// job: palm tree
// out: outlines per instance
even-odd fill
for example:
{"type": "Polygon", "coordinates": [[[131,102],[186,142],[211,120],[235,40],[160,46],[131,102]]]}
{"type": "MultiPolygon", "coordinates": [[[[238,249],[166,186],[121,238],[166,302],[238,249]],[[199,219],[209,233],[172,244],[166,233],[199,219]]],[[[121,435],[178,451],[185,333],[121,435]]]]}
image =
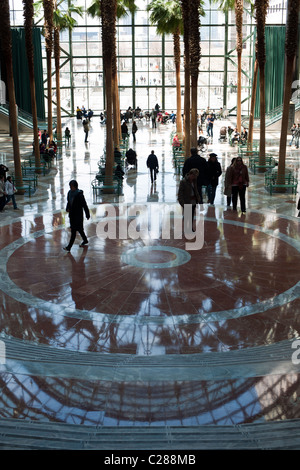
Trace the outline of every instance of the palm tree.
{"type": "Polygon", "coordinates": [[[47,63],[47,96],[48,108],[48,134],[51,141],[53,136],[53,125],[52,102],[52,74],[51,59],[53,47],[53,0],[43,0],[44,14],[44,28],[45,40],[47,63]]]}
{"type": "Polygon", "coordinates": [[[9,0],[2,0],[0,3],[0,15],[1,19],[0,38],[1,46],[6,68],[7,86],[9,102],[9,112],[10,122],[13,144],[15,178],[16,186],[23,187],[23,182],[21,164],[18,131],[18,124],[16,104],[13,72],[12,51],[12,43],[10,25],[10,11],[9,0]]]}
{"type": "Polygon", "coordinates": [[[197,139],[198,135],[197,128],[197,122],[198,110],[197,105],[198,99],[197,88],[199,71],[200,57],[201,53],[200,42],[200,17],[199,13],[200,5],[200,0],[193,0],[190,4],[190,63],[191,85],[191,104],[192,102],[191,111],[191,147],[197,147],[197,139]]]}
{"type": "MultiPolygon", "coordinates": [[[[244,0],[209,0],[213,3],[218,4],[221,10],[225,13],[231,10],[235,11],[237,40],[236,39],[237,59],[238,63],[237,70],[237,127],[240,133],[241,129],[241,103],[242,63],[242,56],[243,36],[242,32],[243,22],[243,16],[244,0]]],[[[246,0],[251,5],[253,4],[253,0],[246,0]]]]}
{"type": "Polygon", "coordinates": [[[236,20],[237,42],[237,47],[238,68],[237,91],[237,124],[238,132],[241,132],[241,93],[242,71],[242,58],[243,36],[242,32],[243,24],[243,0],[235,0],[235,14],[236,20]]]}
{"type": "Polygon", "coordinates": [[[26,50],[28,65],[30,83],[31,101],[32,115],[33,125],[34,143],[35,165],[38,169],[40,166],[40,151],[39,146],[38,123],[37,117],[36,94],[35,85],[34,62],[34,55],[32,35],[32,29],[34,13],[33,0],[23,0],[23,6],[24,24],[25,36],[26,50]]]}
{"type": "Polygon", "coordinates": [[[100,0],[101,15],[102,21],[102,37],[103,59],[103,68],[105,72],[106,107],[106,165],[105,170],[106,182],[109,184],[113,177],[114,155],[113,148],[112,121],[112,46],[114,43],[116,16],[115,18],[116,6],[116,0],[100,0]]]}
{"type": "Polygon", "coordinates": [[[265,65],[266,61],[265,40],[265,27],[267,11],[269,3],[269,0],[255,0],[256,19],[257,29],[256,52],[256,58],[258,63],[259,69],[260,78],[259,82],[260,90],[260,140],[259,165],[265,165],[265,107],[266,109],[265,100],[265,65]]]}
{"type": "MultiPolygon", "coordinates": [[[[113,139],[114,137],[114,146],[119,147],[121,132],[120,112],[119,95],[118,84],[117,69],[116,40],[115,34],[113,37],[113,44],[111,45],[112,61],[112,78],[113,110],[114,132],[113,139]]],[[[135,4],[135,0],[117,0],[114,11],[116,20],[127,15],[129,11],[132,15],[137,9],[135,4]]],[[[91,4],[87,9],[87,13],[93,18],[97,17],[101,18],[101,2],[98,0],[93,0],[91,4]]]]}
{"type": "Polygon", "coordinates": [[[258,72],[258,62],[255,58],[253,77],[252,89],[251,94],[251,102],[250,106],[249,125],[248,133],[247,146],[247,150],[252,150],[253,142],[254,119],[255,106],[256,100],[257,80],[258,72]]]}
{"type": "Polygon", "coordinates": [[[60,32],[66,29],[70,31],[77,25],[77,21],[70,15],[75,14],[83,15],[83,7],[77,7],[72,4],[68,4],[67,10],[61,10],[60,8],[65,0],[59,0],[61,1],[54,0],[53,26],[54,28],[54,51],[55,65],[56,87],[57,126],[57,138],[58,142],[62,142],[62,133],[61,110],[60,87],[60,32]]]}
{"type": "Polygon", "coordinates": [[[187,159],[189,157],[190,143],[190,122],[191,124],[190,115],[190,102],[191,104],[190,95],[190,89],[191,91],[190,82],[190,38],[189,34],[190,28],[190,0],[180,0],[182,12],[184,29],[184,66],[185,70],[184,74],[185,78],[184,91],[184,139],[185,155],[187,159]]]}
{"type": "Polygon", "coordinates": [[[183,33],[183,28],[182,13],[179,0],[152,0],[147,7],[147,11],[151,11],[150,18],[150,22],[156,25],[157,34],[173,34],[174,58],[176,78],[176,104],[177,108],[176,115],[176,128],[178,135],[182,134],[181,102],[181,91],[180,68],[180,59],[181,55],[180,44],[180,37],[183,33]]]}
{"type": "Polygon", "coordinates": [[[278,176],[278,182],[283,184],[285,176],[285,168],[286,148],[288,128],[288,122],[289,108],[295,63],[296,53],[298,45],[298,27],[299,5],[299,0],[288,0],[287,13],[287,23],[285,47],[285,75],[284,82],[283,105],[279,151],[278,176]]]}

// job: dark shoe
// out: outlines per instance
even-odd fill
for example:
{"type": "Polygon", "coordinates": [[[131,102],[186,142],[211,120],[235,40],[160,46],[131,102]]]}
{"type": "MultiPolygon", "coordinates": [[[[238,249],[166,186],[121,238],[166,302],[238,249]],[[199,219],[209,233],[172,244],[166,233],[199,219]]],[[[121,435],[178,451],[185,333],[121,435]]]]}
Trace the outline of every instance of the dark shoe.
{"type": "Polygon", "coordinates": [[[70,248],[66,247],[63,248],[63,249],[68,252],[70,252],[70,248]]]}
{"type": "Polygon", "coordinates": [[[78,246],[83,247],[88,244],[88,241],[84,241],[78,246]]]}

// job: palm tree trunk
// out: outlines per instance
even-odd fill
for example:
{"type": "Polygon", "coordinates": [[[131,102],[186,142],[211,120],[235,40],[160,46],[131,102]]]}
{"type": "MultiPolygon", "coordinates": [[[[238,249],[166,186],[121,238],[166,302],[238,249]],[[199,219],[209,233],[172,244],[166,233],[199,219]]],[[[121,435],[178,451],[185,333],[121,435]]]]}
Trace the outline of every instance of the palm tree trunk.
{"type": "Polygon", "coordinates": [[[51,60],[53,44],[53,0],[43,0],[45,21],[45,41],[46,47],[47,69],[47,87],[48,119],[48,134],[51,141],[53,137],[53,132],[52,101],[52,77],[51,60]]]}
{"type": "Polygon", "coordinates": [[[12,46],[10,24],[10,8],[8,0],[2,0],[0,3],[0,14],[1,20],[0,37],[1,45],[6,67],[7,87],[9,102],[9,114],[12,137],[13,145],[14,159],[15,181],[16,186],[23,186],[23,182],[18,133],[18,124],[16,104],[13,72],[12,51],[12,46]]]}
{"type": "Polygon", "coordinates": [[[184,90],[184,121],[183,125],[184,129],[184,138],[185,158],[188,158],[190,155],[190,103],[190,89],[191,91],[190,82],[190,58],[189,35],[189,0],[181,0],[181,5],[183,17],[184,29],[184,63],[185,71],[184,75],[185,79],[184,90]]]}
{"type": "MultiPolygon", "coordinates": [[[[118,110],[119,106],[118,105],[119,96],[118,95],[118,87],[117,68],[117,64],[116,41],[116,35],[114,30],[112,37],[113,42],[112,47],[112,89],[113,111],[113,131],[114,147],[119,149],[120,141],[120,114],[118,110]]],[[[117,19],[117,2],[115,0],[113,3],[114,12],[115,23],[117,19]]]]}
{"type": "Polygon", "coordinates": [[[25,35],[26,51],[28,64],[29,78],[30,82],[31,102],[31,106],[33,125],[34,143],[35,165],[38,169],[40,166],[40,154],[38,128],[37,112],[36,99],[35,80],[34,69],[34,55],[32,35],[32,29],[34,13],[33,0],[23,0],[24,20],[25,18],[24,25],[25,35]]]}
{"type": "Polygon", "coordinates": [[[198,95],[197,91],[199,70],[200,56],[200,30],[199,10],[200,0],[193,0],[190,4],[190,63],[191,85],[192,96],[191,97],[191,147],[197,148],[198,130],[197,122],[198,112],[198,95]]]}
{"type": "Polygon", "coordinates": [[[255,61],[252,87],[251,104],[250,108],[249,125],[248,133],[247,146],[247,150],[252,150],[253,146],[253,142],[254,120],[254,114],[256,99],[257,82],[258,70],[258,63],[257,58],[255,61]]]}
{"type": "Polygon", "coordinates": [[[198,95],[197,91],[198,77],[192,75],[191,80],[191,141],[190,146],[196,148],[197,148],[198,132],[197,119],[198,115],[197,110],[197,105],[198,95]]]}
{"type": "Polygon", "coordinates": [[[279,151],[279,158],[277,179],[279,183],[284,182],[285,174],[285,169],[286,149],[288,129],[288,118],[292,84],[295,65],[296,52],[298,43],[297,36],[298,38],[298,27],[299,5],[299,0],[288,0],[287,15],[287,25],[285,47],[286,66],[285,67],[284,95],[283,100],[283,112],[282,116],[280,140],[279,151]]]}
{"type": "Polygon", "coordinates": [[[289,112],[292,84],[293,80],[293,76],[295,65],[295,57],[288,57],[286,61],[285,74],[284,90],[283,103],[283,111],[282,115],[281,128],[279,150],[278,172],[277,176],[279,184],[283,184],[285,179],[285,171],[286,149],[288,132],[289,112]]]}
{"type": "Polygon", "coordinates": [[[265,68],[264,66],[259,69],[260,75],[260,136],[259,159],[259,164],[261,165],[265,165],[265,157],[266,159],[265,150],[266,141],[265,138],[265,128],[266,130],[265,121],[265,111],[266,107],[265,100],[265,68]]]}
{"type": "Polygon", "coordinates": [[[239,134],[241,131],[241,91],[242,69],[242,43],[243,35],[242,37],[243,17],[243,0],[235,0],[235,13],[236,19],[237,41],[237,51],[238,63],[237,86],[237,127],[239,134]]]}
{"type": "Polygon", "coordinates": [[[59,33],[59,29],[55,27],[54,32],[54,46],[55,66],[56,88],[56,118],[57,124],[56,128],[57,136],[57,140],[60,146],[62,143],[62,129],[61,110],[61,106],[60,83],[60,48],[59,33]]]}
{"type": "Polygon", "coordinates": [[[265,38],[265,28],[266,18],[269,0],[255,0],[256,15],[257,31],[256,52],[256,56],[258,61],[260,77],[260,143],[259,162],[261,166],[265,165],[265,111],[266,107],[265,102],[265,65],[266,61],[265,38]]]}
{"type": "Polygon", "coordinates": [[[238,52],[237,60],[238,64],[237,81],[237,127],[239,134],[241,131],[241,106],[242,96],[241,91],[242,71],[242,53],[238,52]]]}
{"type": "Polygon", "coordinates": [[[105,171],[106,181],[109,185],[113,178],[114,158],[113,146],[112,123],[112,55],[111,51],[113,46],[114,40],[113,38],[115,34],[115,4],[116,0],[101,0],[102,33],[103,57],[103,62],[105,73],[106,103],[106,164],[105,171]]]}
{"type": "Polygon", "coordinates": [[[114,125],[113,123],[114,135],[114,146],[115,148],[119,148],[120,144],[121,133],[120,132],[120,114],[119,97],[118,82],[117,71],[114,71],[113,74],[112,84],[113,88],[113,119],[114,125]]]}
{"type": "Polygon", "coordinates": [[[181,57],[180,48],[180,35],[178,30],[177,32],[173,34],[174,54],[174,58],[176,74],[176,108],[177,106],[176,115],[176,126],[177,134],[181,135],[182,133],[182,128],[181,105],[181,89],[180,66],[180,55],[181,57]]]}

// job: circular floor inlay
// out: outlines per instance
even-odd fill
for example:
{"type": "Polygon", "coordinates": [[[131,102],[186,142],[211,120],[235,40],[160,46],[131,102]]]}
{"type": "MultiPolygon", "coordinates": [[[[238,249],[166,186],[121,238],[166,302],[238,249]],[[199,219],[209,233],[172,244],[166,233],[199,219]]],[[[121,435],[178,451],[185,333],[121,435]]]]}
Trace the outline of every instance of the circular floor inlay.
{"type": "Polygon", "coordinates": [[[191,260],[191,255],[184,250],[170,246],[146,246],[144,247],[131,249],[121,255],[121,259],[123,263],[133,266],[145,268],[159,269],[168,268],[172,268],[186,263],[191,260]],[[175,255],[175,259],[172,255],[172,259],[168,261],[156,261],[158,251],[166,252],[169,254],[175,255]],[[152,251],[156,258],[152,261],[145,261],[141,258],[147,257],[148,259],[151,257],[152,251]]]}
{"type": "MultiPolygon", "coordinates": [[[[267,296],[242,304],[216,310],[199,309],[197,313],[190,314],[186,312],[171,316],[167,315],[153,316],[139,316],[120,313],[114,316],[113,321],[117,323],[122,322],[126,323],[137,322],[144,323],[153,322],[161,324],[173,323],[197,323],[208,320],[212,322],[242,317],[264,312],[275,307],[279,307],[300,297],[300,282],[294,280],[289,288],[286,284],[284,292],[277,291],[275,296],[271,291],[267,296]]],[[[38,294],[31,293],[16,284],[14,280],[10,278],[8,266],[9,261],[16,251],[22,248],[30,241],[49,235],[44,229],[31,234],[29,238],[20,238],[0,250],[0,255],[3,261],[0,265],[0,289],[11,297],[32,307],[40,308],[51,313],[58,313],[63,316],[90,320],[111,321],[111,315],[101,309],[93,308],[79,307],[70,302],[69,298],[58,303],[50,299],[40,298],[38,294]]],[[[195,257],[195,251],[191,255],[184,250],[170,246],[140,246],[128,250],[123,246],[123,253],[115,253],[115,260],[123,263],[123,267],[130,266],[137,268],[164,271],[160,268],[172,268],[183,265],[182,269],[187,266],[187,271],[183,273],[180,280],[182,284],[189,286],[189,276],[193,274],[193,266],[189,267],[188,260],[192,262],[195,257]],[[160,251],[169,258],[162,257],[160,263],[144,262],[155,250],[157,255],[160,251]]],[[[300,242],[281,232],[257,225],[234,220],[222,220],[206,217],[205,222],[222,223],[224,228],[229,225],[240,227],[244,230],[252,231],[256,234],[260,232],[266,235],[269,240],[276,239],[294,248],[300,254],[300,242]]],[[[61,231],[65,226],[56,226],[53,231],[61,231]]],[[[219,284],[215,290],[219,293],[219,284]]],[[[108,262],[107,269],[111,269],[108,262]]],[[[66,257],[69,261],[72,258],[66,257]]],[[[209,244],[206,249],[209,250],[209,244]]]]}

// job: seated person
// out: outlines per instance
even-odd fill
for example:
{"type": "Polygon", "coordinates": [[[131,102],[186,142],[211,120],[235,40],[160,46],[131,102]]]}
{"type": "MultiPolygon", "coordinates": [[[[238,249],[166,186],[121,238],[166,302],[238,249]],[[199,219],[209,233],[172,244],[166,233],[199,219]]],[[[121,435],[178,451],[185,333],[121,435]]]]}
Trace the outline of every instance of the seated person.
{"type": "Polygon", "coordinates": [[[207,144],[207,140],[206,137],[205,137],[202,135],[200,135],[197,142],[198,146],[203,146],[201,145],[207,144]]]}
{"type": "Polygon", "coordinates": [[[77,119],[80,119],[81,121],[82,117],[82,112],[78,106],[76,110],[76,115],[77,119]]]}
{"type": "Polygon", "coordinates": [[[44,162],[49,162],[53,159],[54,155],[51,151],[50,153],[50,149],[46,148],[43,154],[42,153],[43,159],[46,161],[44,162]]]}
{"type": "Polygon", "coordinates": [[[120,164],[119,163],[115,169],[114,175],[121,180],[123,180],[124,174],[125,174],[120,164]]]}
{"type": "Polygon", "coordinates": [[[177,134],[176,134],[173,139],[172,145],[174,149],[178,148],[179,149],[181,147],[181,143],[180,142],[177,134]]]}
{"type": "Polygon", "coordinates": [[[126,152],[126,158],[127,164],[131,165],[135,165],[137,168],[137,155],[135,151],[131,148],[126,152]]]}
{"type": "Polygon", "coordinates": [[[57,145],[52,139],[52,141],[49,145],[49,151],[51,148],[56,155],[57,149],[57,145]]]}
{"type": "Polygon", "coordinates": [[[46,145],[43,143],[41,143],[40,146],[40,154],[44,154],[46,150],[46,145]]]}
{"type": "Polygon", "coordinates": [[[114,153],[114,159],[117,164],[120,163],[121,163],[122,159],[122,153],[117,149],[119,148],[115,148],[114,153]]]}
{"type": "Polygon", "coordinates": [[[240,140],[240,135],[237,128],[236,127],[232,134],[232,143],[237,142],[241,141],[240,140]]]}
{"type": "Polygon", "coordinates": [[[242,143],[246,143],[247,141],[248,133],[246,128],[244,128],[242,133],[241,134],[241,141],[242,143]]]}
{"type": "Polygon", "coordinates": [[[231,136],[233,132],[233,128],[232,130],[231,126],[228,126],[228,129],[227,129],[229,137],[231,137],[231,136]]]}

